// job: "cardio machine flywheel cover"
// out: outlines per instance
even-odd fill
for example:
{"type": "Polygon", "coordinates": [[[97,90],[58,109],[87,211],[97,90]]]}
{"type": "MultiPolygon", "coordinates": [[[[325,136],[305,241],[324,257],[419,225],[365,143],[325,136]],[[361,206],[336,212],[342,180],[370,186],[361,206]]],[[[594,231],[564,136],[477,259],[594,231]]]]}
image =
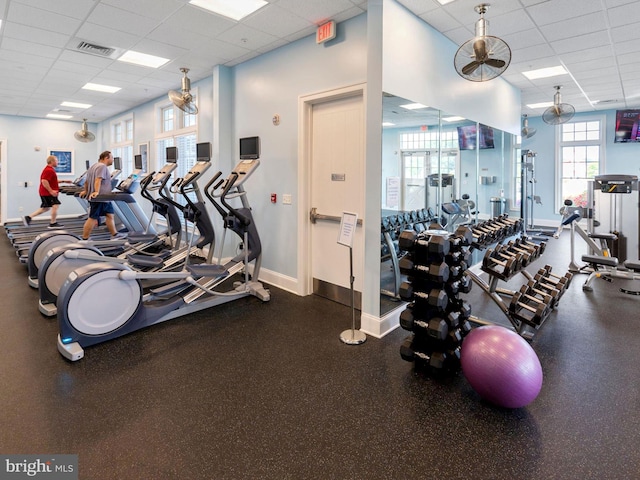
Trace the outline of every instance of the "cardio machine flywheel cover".
{"type": "Polygon", "coordinates": [[[142,298],[142,289],[138,281],[132,280],[123,280],[119,279],[120,268],[112,268],[76,279],[77,285],[67,305],[67,317],[70,325],[79,332],[86,335],[105,335],[121,327],[129,321],[137,311],[142,298]]]}

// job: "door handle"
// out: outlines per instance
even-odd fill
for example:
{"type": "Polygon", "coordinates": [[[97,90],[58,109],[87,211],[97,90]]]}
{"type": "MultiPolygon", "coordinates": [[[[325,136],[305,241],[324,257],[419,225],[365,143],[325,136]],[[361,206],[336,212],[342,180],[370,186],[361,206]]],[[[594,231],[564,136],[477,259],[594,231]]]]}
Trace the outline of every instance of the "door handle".
{"type": "MultiPolygon", "coordinates": [[[[334,222],[339,223],[341,222],[341,217],[337,216],[327,215],[318,213],[316,207],[312,207],[310,211],[310,215],[309,216],[311,223],[315,224],[317,220],[322,220],[334,222]]],[[[362,226],[362,219],[357,219],[357,225],[362,226]]]]}

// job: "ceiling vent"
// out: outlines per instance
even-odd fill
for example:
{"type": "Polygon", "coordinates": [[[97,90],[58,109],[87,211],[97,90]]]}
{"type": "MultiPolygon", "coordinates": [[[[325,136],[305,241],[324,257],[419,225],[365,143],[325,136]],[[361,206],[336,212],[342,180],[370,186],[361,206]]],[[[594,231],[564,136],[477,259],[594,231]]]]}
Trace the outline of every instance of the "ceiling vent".
{"type": "Polygon", "coordinates": [[[68,49],[83,53],[89,54],[105,58],[115,59],[122,53],[122,49],[98,45],[75,37],[67,46],[68,49]]]}

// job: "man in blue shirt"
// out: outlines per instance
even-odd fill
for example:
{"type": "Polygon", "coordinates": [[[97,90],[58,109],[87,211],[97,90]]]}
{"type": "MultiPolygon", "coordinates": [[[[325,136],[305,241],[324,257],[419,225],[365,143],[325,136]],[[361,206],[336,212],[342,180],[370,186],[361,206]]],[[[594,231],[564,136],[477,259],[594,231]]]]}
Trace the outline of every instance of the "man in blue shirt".
{"type": "Polygon", "coordinates": [[[106,225],[111,235],[111,239],[121,238],[126,236],[118,233],[115,226],[113,204],[109,201],[93,201],[97,196],[111,193],[111,176],[108,167],[112,165],[114,160],[112,153],[109,151],[105,151],[100,154],[98,162],[91,166],[87,172],[83,191],[79,195],[88,199],[90,206],[89,216],[84,224],[82,236],[84,240],[88,239],[92,231],[99,223],[100,216],[104,216],[106,225]]]}

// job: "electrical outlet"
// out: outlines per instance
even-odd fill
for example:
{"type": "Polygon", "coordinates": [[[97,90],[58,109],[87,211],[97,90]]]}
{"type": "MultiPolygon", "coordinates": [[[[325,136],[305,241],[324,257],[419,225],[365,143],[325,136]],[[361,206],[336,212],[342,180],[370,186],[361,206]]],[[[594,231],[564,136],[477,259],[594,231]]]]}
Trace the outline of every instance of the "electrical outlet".
{"type": "Polygon", "coordinates": [[[290,194],[283,194],[282,201],[283,204],[286,205],[291,205],[292,203],[292,195],[290,194]]]}

